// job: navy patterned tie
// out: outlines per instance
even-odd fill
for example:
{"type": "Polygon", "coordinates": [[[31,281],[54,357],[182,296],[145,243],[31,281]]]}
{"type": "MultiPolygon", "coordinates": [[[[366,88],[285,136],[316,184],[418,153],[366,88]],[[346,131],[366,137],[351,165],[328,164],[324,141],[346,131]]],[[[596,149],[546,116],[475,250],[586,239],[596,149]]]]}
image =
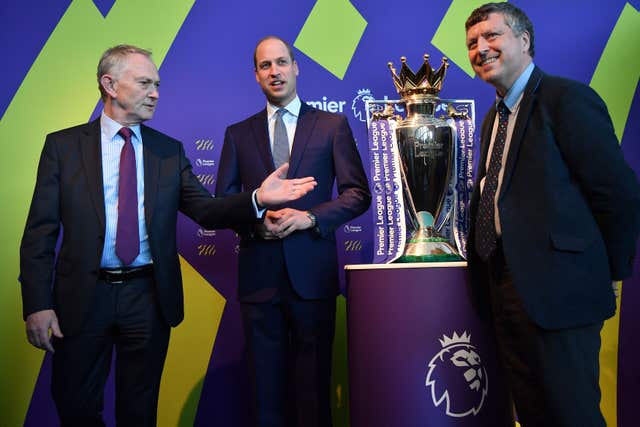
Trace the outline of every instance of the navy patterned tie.
{"type": "Polygon", "coordinates": [[[495,225],[495,216],[494,207],[496,191],[498,186],[498,178],[501,167],[507,132],[508,122],[509,110],[501,100],[497,107],[499,118],[498,129],[494,142],[488,169],[485,178],[484,184],[480,198],[476,219],[475,237],[476,241],[475,247],[478,254],[482,260],[486,261],[496,249],[497,237],[495,225]]]}
{"type": "Polygon", "coordinates": [[[122,261],[124,265],[128,265],[132,263],[139,253],[140,245],[138,223],[138,207],[137,184],[136,165],[135,154],[131,139],[132,132],[130,128],[124,127],[118,132],[123,138],[125,142],[120,155],[118,201],[118,217],[116,235],[116,254],[122,261]]]}
{"type": "Polygon", "coordinates": [[[274,136],[272,154],[275,167],[277,168],[289,160],[289,142],[286,128],[282,116],[288,111],[282,107],[275,112],[276,117],[274,129],[274,136]]]}

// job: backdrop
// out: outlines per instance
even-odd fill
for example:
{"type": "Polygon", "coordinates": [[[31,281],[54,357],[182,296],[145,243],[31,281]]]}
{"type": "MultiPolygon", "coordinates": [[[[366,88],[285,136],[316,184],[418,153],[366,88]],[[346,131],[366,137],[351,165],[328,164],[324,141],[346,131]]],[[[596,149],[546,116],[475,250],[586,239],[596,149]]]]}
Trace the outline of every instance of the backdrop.
{"type": "MultiPolygon", "coordinates": [[[[18,247],[34,185],[38,159],[46,133],[90,120],[100,112],[95,70],[100,54],[113,44],[129,43],[152,49],[162,77],[161,100],[152,126],[183,141],[196,173],[207,188],[213,190],[225,127],[263,108],[266,102],[253,77],[252,53],[257,39],[275,33],[292,42],[300,69],[298,84],[300,98],[318,107],[347,115],[364,161],[368,160],[363,106],[365,97],[397,98],[386,64],[406,55],[411,66],[417,69],[424,53],[430,53],[436,66],[444,55],[452,60],[441,97],[475,99],[478,118],[483,117],[495,95],[489,86],[474,78],[466,57],[464,19],[482,0],[428,0],[406,4],[377,0],[277,0],[272,2],[200,0],[12,0],[0,4],[0,37],[4,58],[0,73],[0,172],[1,176],[0,271],[3,285],[0,291],[0,413],[5,426],[57,426],[49,391],[50,359],[27,344],[24,334],[18,278],[18,247]]],[[[235,299],[237,238],[230,232],[205,230],[182,217],[177,231],[185,281],[186,321],[173,332],[160,397],[159,418],[161,426],[194,425],[245,426],[247,410],[246,389],[239,309],[235,299]]],[[[563,75],[592,85],[607,103],[627,160],[640,172],[640,102],[637,88],[640,72],[640,1],[522,0],[516,3],[532,18],[536,32],[536,63],[548,73],[563,75]]],[[[623,285],[619,314],[607,323],[603,332],[602,369],[603,408],[610,426],[632,427],[634,423],[634,397],[640,384],[640,370],[635,357],[640,349],[635,340],[640,334],[640,265],[636,265],[636,274],[623,285]]],[[[346,364],[345,298],[339,297],[333,396],[335,426],[348,426],[348,390],[346,364]]],[[[372,254],[371,215],[369,211],[337,232],[341,263],[369,263],[372,254]]],[[[106,399],[107,422],[112,425],[113,397],[109,392],[106,399]]]]}

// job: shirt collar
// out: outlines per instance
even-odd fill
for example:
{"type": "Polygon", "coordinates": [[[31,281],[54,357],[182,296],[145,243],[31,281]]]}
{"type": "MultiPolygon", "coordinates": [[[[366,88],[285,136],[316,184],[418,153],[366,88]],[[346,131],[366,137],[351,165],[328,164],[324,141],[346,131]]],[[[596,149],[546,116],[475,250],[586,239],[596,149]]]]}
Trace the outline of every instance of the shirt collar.
{"type": "Polygon", "coordinates": [[[535,66],[533,62],[528,65],[505,95],[504,98],[497,97],[496,101],[496,105],[502,100],[511,113],[515,108],[517,103],[521,98],[526,86],[535,66]]]}
{"type": "MultiPolygon", "coordinates": [[[[107,116],[103,110],[100,118],[101,132],[106,136],[107,140],[112,141],[116,135],[123,126],[119,123],[107,116]]],[[[128,126],[132,131],[135,137],[138,141],[142,141],[141,134],[141,128],[139,124],[131,126],[128,126]]]]}
{"type": "MultiPolygon", "coordinates": [[[[296,117],[298,117],[300,110],[301,106],[301,102],[297,94],[296,97],[287,105],[283,107],[286,111],[296,117]]],[[[270,103],[267,103],[267,112],[269,121],[280,107],[275,106],[270,103]]]]}

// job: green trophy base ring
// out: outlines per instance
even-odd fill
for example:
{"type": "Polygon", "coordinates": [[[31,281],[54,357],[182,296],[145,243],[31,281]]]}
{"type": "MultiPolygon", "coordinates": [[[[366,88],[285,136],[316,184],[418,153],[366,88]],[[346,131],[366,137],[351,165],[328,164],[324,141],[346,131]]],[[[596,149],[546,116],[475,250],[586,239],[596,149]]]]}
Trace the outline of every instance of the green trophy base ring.
{"type": "Polygon", "coordinates": [[[439,237],[426,237],[419,238],[419,234],[408,241],[404,254],[395,262],[402,263],[429,262],[449,262],[462,260],[461,256],[457,254],[455,250],[446,239],[439,237]]]}

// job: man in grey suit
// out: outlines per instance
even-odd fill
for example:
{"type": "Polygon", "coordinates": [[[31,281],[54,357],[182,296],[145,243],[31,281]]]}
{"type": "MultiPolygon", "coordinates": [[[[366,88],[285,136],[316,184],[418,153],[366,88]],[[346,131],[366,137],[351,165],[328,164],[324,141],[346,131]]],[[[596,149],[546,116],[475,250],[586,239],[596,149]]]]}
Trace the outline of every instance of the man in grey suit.
{"type": "Polygon", "coordinates": [[[313,178],[283,181],[288,165],[272,173],[255,192],[214,199],[195,177],[180,142],[142,124],[153,116],[159,97],[159,76],[149,51],[128,45],[120,45],[105,51],[98,65],[98,82],[104,105],[101,117],[92,122],[53,133],[47,136],[40,161],[35,189],[20,249],[23,308],[28,338],[34,346],[53,352],[52,391],[62,426],[103,426],[102,414],[103,390],[111,365],[112,350],[116,349],[116,418],[118,426],[155,426],[160,380],[169,341],[170,328],[183,320],[183,293],[176,239],[177,213],[181,211],[205,227],[214,228],[260,221],[264,208],[300,197],[315,186],[313,178]],[[56,243],[62,231],[62,241],[57,260],[55,256],[56,243]]]}

